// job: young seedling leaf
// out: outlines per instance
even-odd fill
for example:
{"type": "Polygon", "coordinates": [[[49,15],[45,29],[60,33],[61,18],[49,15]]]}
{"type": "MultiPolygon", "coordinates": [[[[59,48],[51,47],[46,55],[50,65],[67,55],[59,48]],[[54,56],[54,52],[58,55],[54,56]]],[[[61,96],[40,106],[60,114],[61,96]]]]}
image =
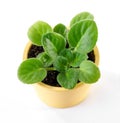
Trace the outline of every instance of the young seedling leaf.
{"type": "Polygon", "coordinates": [[[46,53],[51,57],[52,57],[54,60],[57,56],[61,51],[61,50],[65,48],[66,42],[63,36],[57,33],[53,32],[49,33],[48,33],[43,36],[42,40],[42,44],[46,53]]]}
{"type": "Polygon", "coordinates": [[[57,71],[58,70],[60,72],[62,72],[66,70],[67,70],[68,66],[67,67],[68,63],[67,58],[66,58],[62,56],[58,56],[55,60],[53,64],[57,71]]]}
{"type": "Polygon", "coordinates": [[[61,51],[60,56],[61,56],[65,57],[68,61],[70,63],[73,59],[73,54],[71,50],[69,49],[65,49],[61,51]]]}
{"type": "Polygon", "coordinates": [[[100,77],[100,72],[98,68],[93,62],[86,60],[87,61],[83,61],[80,65],[80,69],[79,80],[84,82],[87,83],[92,84],[90,83],[95,83],[100,77]]]}
{"type": "Polygon", "coordinates": [[[70,89],[74,88],[78,80],[78,77],[79,75],[77,70],[73,68],[68,69],[67,71],[59,73],[57,77],[57,80],[60,85],[65,88],[70,89]]]}
{"type": "Polygon", "coordinates": [[[72,19],[70,23],[70,27],[76,23],[83,20],[89,19],[90,21],[90,19],[93,20],[94,18],[94,17],[91,13],[87,12],[82,12],[78,14],[74,17],[72,19]]]}
{"type": "Polygon", "coordinates": [[[70,30],[68,34],[68,41],[70,45],[70,46],[75,48],[74,51],[76,51],[80,53],[85,54],[89,52],[93,49],[96,44],[98,35],[98,32],[96,24],[93,20],[83,20],[85,21],[81,21],[73,25],[70,30]]]}
{"type": "Polygon", "coordinates": [[[40,46],[41,44],[41,39],[43,35],[44,34],[50,32],[52,32],[52,29],[50,25],[45,22],[41,21],[38,21],[35,23],[29,28],[28,33],[28,37],[30,40],[30,42],[31,40],[33,44],[40,46]]]}
{"type": "Polygon", "coordinates": [[[77,52],[73,52],[73,58],[71,62],[71,66],[74,67],[79,67],[82,61],[87,60],[88,57],[87,54],[82,54],[77,52]]]}
{"type": "Polygon", "coordinates": [[[44,52],[39,54],[38,54],[37,58],[41,61],[45,68],[46,67],[50,67],[48,66],[52,65],[53,61],[51,57],[46,54],[46,52],[44,52]]]}
{"type": "Polygon", "coordinates": [[[60,23],[61,24],[57,24],[54,28],[53,31],[60,34],[65,37],[66,37],[67,30],[66,26],[60,23]]]}
{"type": "Polygon", "coordinates": [[[47,73],[48,72],[44,69],[46,68],[43,68],[43,64],[40,62],[41,61],[35,58],[31,58],[31,59],[26,60],[21,63],[18,69],[18,78],[23,82],[27,84],[31,84],[35,83],[40,82],[46,77],[47,73]]]}

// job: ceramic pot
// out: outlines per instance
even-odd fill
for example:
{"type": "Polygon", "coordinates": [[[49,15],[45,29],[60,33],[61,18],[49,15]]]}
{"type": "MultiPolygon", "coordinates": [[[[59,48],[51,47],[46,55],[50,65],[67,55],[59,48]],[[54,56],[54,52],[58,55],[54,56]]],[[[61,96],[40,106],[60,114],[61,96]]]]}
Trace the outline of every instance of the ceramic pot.
{"type": "MultiPolygon", "coordinates": [[[[37,82],[39,83],[33,84],[38,95],[40,99],[48,105],[53,107],[62,108],[70,107],[78,104],[86,98],[88,94],[90,86],[92,85],[90,84],[86,84],[82,82],[78,83],[75,88],[71,89],[71,90],[63,88],[64,87],[56,87],[45,84],[41,82],[37,82]]],[[[32,44],[31,42],[28,42],[24,51],[23,60],[27,59],[29,50],[32,44]]],[[[99,52],[97,46],[94,48],[95,60],[95,64],[98,65],[99,63],[99,52]]]]}

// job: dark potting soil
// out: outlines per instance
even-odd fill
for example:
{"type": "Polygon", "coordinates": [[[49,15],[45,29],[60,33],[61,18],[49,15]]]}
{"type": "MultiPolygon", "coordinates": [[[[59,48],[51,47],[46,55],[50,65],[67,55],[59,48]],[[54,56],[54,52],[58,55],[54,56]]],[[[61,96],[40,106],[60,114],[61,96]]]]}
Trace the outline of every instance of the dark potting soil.
{"type": "MultiPolygon", "coordinates": [[[[57,81],[57,79],[56,78],[59,72],[57,71],[48,71],[47,74],[46,78],[42,81],[43,83],[53,86],[57,87],[61,87],[57,81]]],[[[40,53],[44,51],[43,47],[41,46],[32,45],[30,49],[29,50],[28,54],[28,58],[34,58],[35,57],[40,53]]],[[[94,51],[92,51],[88,53],[88,60],[90,60],[94,62],[95,62],[95,58],[94,51]]]]}
{"type": "Polygon", "coordinates": [[[35,57],[40,53],[44,51],[43,47],[41,46],[32,45],[29,50],[28,54],[28,58],[34,58],[35,57]]]}

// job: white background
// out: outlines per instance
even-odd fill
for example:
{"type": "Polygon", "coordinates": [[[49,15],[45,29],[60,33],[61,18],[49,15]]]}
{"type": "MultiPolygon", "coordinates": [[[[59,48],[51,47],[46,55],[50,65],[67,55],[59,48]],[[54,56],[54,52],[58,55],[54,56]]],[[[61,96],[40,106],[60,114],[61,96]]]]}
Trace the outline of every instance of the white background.
{"type": "Polygon", "coordinates": [[[119,0],[0,0],[0,123],[64,123],[114,123],[120,123],[120,53],[119,55],[120,49],[120,5],[119,0]],[[97,45],[98,45],[100,53],[100,62],[101,78],[98,83],[94,84],[91,89],[88,98],[83,102],[79,105],[69,108],[63,109],[59,109],[53,108],[46,106],[43,102],[39,100],[32,86],[21,83],[17,78],[17,69],[19,65],[22,60],[23,51],[25,46],[28,41],[27,34],[27,30],[29,26],[38,20],[42,20],[47,22],[53,26],[58,23],[61,22],[68,26],[69,26],[69,22],[72,17],[82,11],[89,11],[95,16],[95,20],[98,26],[99,32],[99,37],[97,45]]]}

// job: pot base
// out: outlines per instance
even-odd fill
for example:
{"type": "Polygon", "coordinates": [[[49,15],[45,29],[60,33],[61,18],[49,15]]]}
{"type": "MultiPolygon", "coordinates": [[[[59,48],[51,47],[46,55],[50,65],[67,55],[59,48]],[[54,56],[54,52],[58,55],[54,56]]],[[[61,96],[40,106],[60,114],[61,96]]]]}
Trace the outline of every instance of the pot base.
{"type": "Polygon", "coordinates": [[[53,107],[60,108],[65,108],[77,105],[78,104],[81,102],[87,97],[90,85],[88,84],[81,83],[77,84],[77,85],[74,89],[70,90],[60,87],[54,87],[47,85],[43,83],[38,83],[36,84],[35,85],[35,90],[36,90],[38,95],[40,99],[48,105],[53,107]]]}

